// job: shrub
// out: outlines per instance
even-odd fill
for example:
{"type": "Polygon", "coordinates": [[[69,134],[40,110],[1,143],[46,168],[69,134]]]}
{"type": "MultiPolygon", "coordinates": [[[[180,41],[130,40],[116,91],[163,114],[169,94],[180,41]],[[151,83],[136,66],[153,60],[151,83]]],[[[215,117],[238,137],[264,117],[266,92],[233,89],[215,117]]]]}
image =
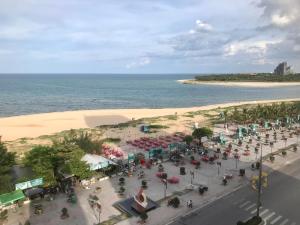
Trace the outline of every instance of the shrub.
{"type": "Polygon", "coordinates": [[[174,208],[178,208],[180,204],[180,201],[178,197],[173,197],[175,198],[170,199],[168,203],[170,205],[174,207],[174,208]]]}
{"type": "Polygon", "coordinates": [[[283,150],[282,153],[283,156],[287,155],[287,154],[286,150],[283,150]]]}
{"type": "Polygon", "coordinates": [[[294,146],[293,149],[294,152],[298,151],[297,150],[297,146],[294,146]]]}
{"type": "Polygon", "coordinates": [[[140,215],[140,219],[143,221],[146,221],[148,218],[148,216],[146,212],[142,212],[140,215]]]}

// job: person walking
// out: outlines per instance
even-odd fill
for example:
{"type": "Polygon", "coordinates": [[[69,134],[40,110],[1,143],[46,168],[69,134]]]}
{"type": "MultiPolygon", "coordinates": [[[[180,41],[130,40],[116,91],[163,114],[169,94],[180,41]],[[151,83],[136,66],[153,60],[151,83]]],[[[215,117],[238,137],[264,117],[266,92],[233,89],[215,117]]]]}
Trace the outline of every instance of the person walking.
{"type": "Polygon", "coordinates": [[[187,206],[188,208],[192,208],[193,206],[192,200],[188,200],[190,201],[187,201],[187,206]]]}

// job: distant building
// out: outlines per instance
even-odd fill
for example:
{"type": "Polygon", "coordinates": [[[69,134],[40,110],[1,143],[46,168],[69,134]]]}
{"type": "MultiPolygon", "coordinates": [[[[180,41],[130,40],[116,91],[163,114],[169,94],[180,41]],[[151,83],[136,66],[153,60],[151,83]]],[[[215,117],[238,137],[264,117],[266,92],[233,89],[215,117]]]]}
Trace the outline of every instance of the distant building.
{"type": "Polygon", "coordinates": [[[275,68],[274,73],[276,75],[287,75],[293,73],[291,67],[292,66],[288,66],[287,62],[283,62],[281,63],[275,68]]]}

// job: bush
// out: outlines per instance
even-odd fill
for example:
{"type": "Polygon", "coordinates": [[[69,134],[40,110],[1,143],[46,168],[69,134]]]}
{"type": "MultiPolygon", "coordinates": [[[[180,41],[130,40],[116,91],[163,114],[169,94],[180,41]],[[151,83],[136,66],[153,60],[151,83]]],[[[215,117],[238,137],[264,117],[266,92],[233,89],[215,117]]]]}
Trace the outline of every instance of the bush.
{"type": "Polygon", "coordinates": [[[288,154],[287,153],[284,149],[282,152],[283,157],[284,156],[288,154]]]}
{"type": "Polygon", "coordinates": [[[140,219],[143,221],[146,221],[148,218],[148,216],[146,212],[142,212],[140,215],[140,219]]]}
{"type": "Polygon", "coordinates": [[[173,198],[168,201],[168,205],[170,205],[174,207],[174,208],[178,208],[180,204],[180,201],[178,197],[175,197],[173,198]]]}

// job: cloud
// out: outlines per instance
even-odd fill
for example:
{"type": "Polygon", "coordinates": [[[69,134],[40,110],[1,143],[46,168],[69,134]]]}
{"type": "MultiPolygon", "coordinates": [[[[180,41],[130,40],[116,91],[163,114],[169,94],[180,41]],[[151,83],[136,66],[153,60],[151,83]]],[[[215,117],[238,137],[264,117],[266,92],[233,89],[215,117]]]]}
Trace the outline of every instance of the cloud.
{"type": "Polygon", "coordinates": [[[127,70],[128,69],[131,69],[145,66],[151,63],[151,62],[150,58],[146,57],[139,59],[138,61],[132,62],[126,65],[127,70]]]}
{"type": "Polygon", "coordinates": [[[263,9],[263,13],[262,17],[265,21],[266,25],[264,26],[269,26],[269,28],[278,29],[283,29],[283,28],[287,30],[291,29],[295,29],[299,31],[300,13],[300,1],[298,0],[261,0],[257,6],[263,9]]]}
{"type": "MultiPolygon", "coordinates": [[[[208,68],[213,72],[226,69],[239,72],[238,69],[269,70],[278,62],[287,60],[296,65],[300,65],[299,53],[300,45],[300,0],[189,0],[184,1],[178,0],[171,1],[165,0],[131,0],[113,1],[105,0],[101,1],[63,0],[58,1],[48,0],[1,0],[0,5],[0,67],[3,68],[9,60],[20,68],[27,68],[26,63],[37,65],[37,71],[47,71],[54,68],[58,71],[73,70],[72,64],[81,65],[91,68],[97,68],[97,72],[106,72],[101,69],[110,68],[107,72],[122,71],[125,67],[134,71],[156,71],[179,72],[204,71],[208,68]]],[[[11,71],[15,70],[6,66],[11,71]]]]}
{"type": "Polygon", "coordinates": [[[213,29],[212,25],[209,24],[198,19],[197,21],[196,19],[196,24],[195,28],[190,30],[189,33],[192,34],[198,33],[201,32],[208,32],[213,30],[213,29]]]}

